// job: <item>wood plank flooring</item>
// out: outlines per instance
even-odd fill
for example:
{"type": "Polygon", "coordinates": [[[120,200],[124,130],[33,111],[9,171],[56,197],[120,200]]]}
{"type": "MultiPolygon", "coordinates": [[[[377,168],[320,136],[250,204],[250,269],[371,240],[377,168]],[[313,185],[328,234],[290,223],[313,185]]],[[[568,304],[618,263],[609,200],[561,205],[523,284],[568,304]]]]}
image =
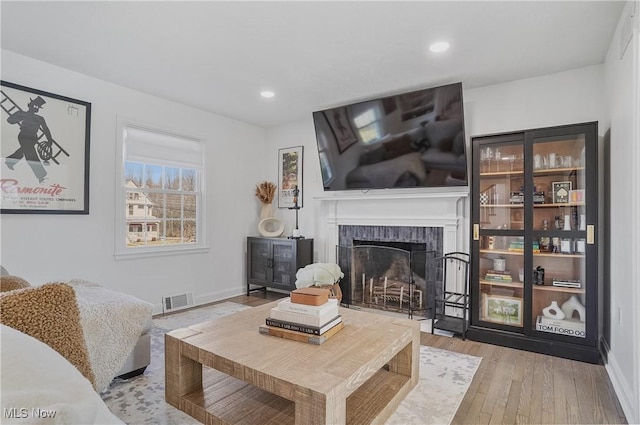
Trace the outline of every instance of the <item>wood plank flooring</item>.
{"type": "MultiPolygon", "coordinates": [[[[626,420],[603,365],[596,365],[472,341],[421,333],[421,344],[484,358],[452,422],[453,425],[460,424],[627,424],[626,420]]],[[[287,295],[268,291],[253,293],[249,296],[239,296],[224,300],[252,306],[257,306],[287,295]]]]}

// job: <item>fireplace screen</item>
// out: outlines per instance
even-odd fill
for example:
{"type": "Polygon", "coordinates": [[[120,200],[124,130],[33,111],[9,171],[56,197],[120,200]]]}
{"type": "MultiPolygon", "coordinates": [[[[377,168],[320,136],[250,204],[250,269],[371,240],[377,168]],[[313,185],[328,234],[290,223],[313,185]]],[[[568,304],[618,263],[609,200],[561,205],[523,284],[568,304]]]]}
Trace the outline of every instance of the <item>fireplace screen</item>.
{"type": "Polygon", "coordinates": [[[431,270],[435,265],[428,262],[435,257],[435,252],[424,250],[424,244],[401,244],[405,249],[394,247],[391,243],[361,242],[354,241],[354,246],[349,247],[339,246],[337,254],[338,262],[345,276],[341,283],[343,294],[343,302],[352,305],[397,312],[408,313],[410,317],[416,314],[426,317],[433,291],[433,274],[431,270]]]}

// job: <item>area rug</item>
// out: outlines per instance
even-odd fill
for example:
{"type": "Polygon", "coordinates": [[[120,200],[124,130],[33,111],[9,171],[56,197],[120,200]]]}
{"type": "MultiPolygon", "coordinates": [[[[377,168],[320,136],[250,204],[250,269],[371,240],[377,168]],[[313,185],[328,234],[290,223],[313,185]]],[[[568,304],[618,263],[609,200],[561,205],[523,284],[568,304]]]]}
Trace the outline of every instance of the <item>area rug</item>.
{"type": "MultiPolygon", "coordinates": [[[[126,380],[116,379],[101,396],[112,412],[128,425],[146,424],[171,425],[195,425],[200,423],[188,415],[167,404],[164,399],[164,335],[167,331],[192,325],[243,310],[251,307],[229,302],[219,304],[155,319],[151,334],[151,363],[143,375],[126,380]]],[[[481,361],[481,358],[426,346],[420,346],[420,379],[418,384],[405,399],[394,414],[386,422],[390,425],[399,425],[450,424],[468,388],[481,361]]]]}

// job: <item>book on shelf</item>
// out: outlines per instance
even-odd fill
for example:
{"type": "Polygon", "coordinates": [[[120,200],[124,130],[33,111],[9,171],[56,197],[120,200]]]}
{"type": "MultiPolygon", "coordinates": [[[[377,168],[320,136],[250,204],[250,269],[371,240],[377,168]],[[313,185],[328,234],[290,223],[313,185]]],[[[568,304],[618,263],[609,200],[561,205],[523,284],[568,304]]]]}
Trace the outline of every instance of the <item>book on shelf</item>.
{"type": "Polygon", "coordinates": [[[329,310],[333,310],[338,307],[338,300],[334,298],[330,298],[325,304],[319,306],[315,306],[303,304],[295,303],[292,302],[290,296],[279,301],[277,305],[280,310],[301,313],[318,316],[324,314],[325,311],[329,310]]]}
{"type": "Polygon", "coordinates": [[[512,273],[508,270],[501,270],[489,269],[488,271],[487,269],[487,274],[502,275],[509,275],[512,273]]]}
{"type": "Polygon", "coordinates": [[[290,295],[291,302],[300,304],[311,305],[316,306],[325,304],[329,298],[330,291],[327,289],[316,287],[307,287],[305,288],[298,288],[292,291],[290,295]]]}
{"type": "Polygon", "coordinates": [[[339,314],[338,316],[331,320],[327,323],[321,326],[309,326],[296,323],[292,322],[288,322],[271,318],[270,317],[266,318],[265,323],[267,325],[273,327],[291,330],[308,334],[321,335],[333,327],[342,322],[342,318],[339,314]]]}
{"type": "Polygon", "coordinates": [[[271,308],[269,316],[274,319],[300,324],[302,325],[319,327],[327,323],[339,315],[339,312],[337,303],[331,303],[319,314],[311,314],[300,312],[283,310],[278,306],[271,308]]]}
{"type": "Polygon", "coordinates": [[[505,275],[493,274],[487,273],[484,278],[485,280],[490,281],[496,282],[511,283],[513,280],[511,276],[509,275],[505,275]]]}
{"type": "Polygon", "coordinates": [[[577,320],[567,319],[555,319],[542,316],[538,316],[536,323],[536,330],[541,331],[572,336],[582,337],[582,338],[586,337],[585,327],[585,323],[577,320]]]}
{"type": "Polygon", "coordinates": [[[291,340],[304,342],[316,345],[320,345],[344,328],[344,322],[341,322],[336,325],[321,335],[314,335],[265,325],[261,325],[259,328],[259,332],[265,335],[269,335],[291,340]]]}

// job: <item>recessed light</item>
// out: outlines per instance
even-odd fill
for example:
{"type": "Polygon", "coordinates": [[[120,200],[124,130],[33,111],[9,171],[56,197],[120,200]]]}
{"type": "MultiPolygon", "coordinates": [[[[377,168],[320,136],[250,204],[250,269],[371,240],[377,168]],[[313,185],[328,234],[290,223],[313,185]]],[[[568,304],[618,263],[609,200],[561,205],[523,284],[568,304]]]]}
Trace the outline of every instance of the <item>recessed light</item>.
{"type": "Polygon", "coordinates": [[[275,93],[273,91],[265,90],[260,93],[261,96],[265,98],[271,98],[275,96],[275,93]]]}
{"type": "Polygon", "coordinates": [[[430,45],[430,50],[435,53],[438,53],[446,51],[450,46],[448,42],[444,41],[439,41],[441,42],[437,42],[430,45]]]}

